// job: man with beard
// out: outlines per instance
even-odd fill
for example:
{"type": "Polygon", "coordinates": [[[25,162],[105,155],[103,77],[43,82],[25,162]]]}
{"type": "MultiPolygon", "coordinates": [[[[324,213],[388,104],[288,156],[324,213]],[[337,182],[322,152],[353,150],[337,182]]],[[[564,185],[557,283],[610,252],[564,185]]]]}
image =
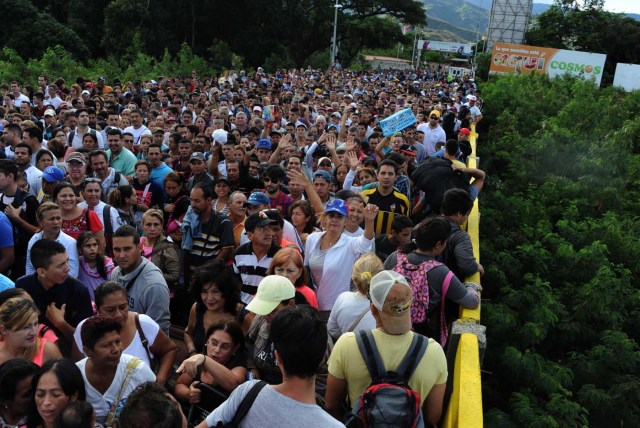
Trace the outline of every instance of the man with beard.
{"type": "Polygon", "coordinates": [[[169,334],[170,323],[169,298],[169,289],[161,270],[146,258],[142,256],[142,246],[138,232],[132,226],[124,225],[117,229],[113,236],[113,246],[114,260],[118,265],[111,274],[111,280],[117,282],[126,288],[129,310],[147,315],[155,321],[165,333],[169,334]]]}
{"type": "Polygon", "coordinates": [[[280,187],[285,181],[286,176],[284,170],[277,164],[270,164],[267,168],[264,174],[264,178],[265,188],[264,193],[266,193],[270,200],[271,208],[276,209],[286,218],[289,218],[289,208],[293,202],[293,200],[290,195],[284,193],[280,187]]]}
{"type": "Polygon", "coordinates": [[[85,134],[89,133],[95,135],[98,140],[98,148],[105,148],[102,132],[97,132],[89,127],[90,119],[88,109],[83,108],[76,110],[75,115],[77,119],[77,128],[69,133],[67,144],[76,149],[83,147],[82,142],[85,134]]]}

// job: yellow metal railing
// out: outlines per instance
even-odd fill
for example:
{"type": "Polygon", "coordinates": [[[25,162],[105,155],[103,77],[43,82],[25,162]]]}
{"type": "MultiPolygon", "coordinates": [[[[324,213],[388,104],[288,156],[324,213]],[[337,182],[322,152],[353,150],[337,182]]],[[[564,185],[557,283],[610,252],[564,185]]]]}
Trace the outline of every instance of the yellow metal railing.
{"type": "MultiPolygon", "coordinates": [[[[483,428],[482,394],[481,383],[479,346],[478,337],[473,333],[462,333],[457,343],[453,373],[448,374],[453,377],[453,388],[445,415],[443,428],[483,428]]],[[[467,223],[467,231],[471,238],[475,259],[480,263],[479,230],[479,208],[477,198],[467,223]]],[[[461,309],[458,322],[472,324],[480,324],[480,304],[477,309],[461,309]]],[[[476,149],[477,135],[473,124],[470,139],[472,154],[467,161],[468,167],[477,168],[478,162],[476,149]]],[[[480,284],[480,274],[476,273],[464,280],[480,284]]]]}

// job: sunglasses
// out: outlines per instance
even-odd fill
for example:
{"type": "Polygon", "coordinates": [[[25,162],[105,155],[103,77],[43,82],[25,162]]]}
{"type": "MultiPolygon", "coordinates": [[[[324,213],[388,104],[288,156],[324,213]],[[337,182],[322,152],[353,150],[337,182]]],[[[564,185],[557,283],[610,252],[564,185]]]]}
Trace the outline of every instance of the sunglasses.
{"type": "Polygon", "coordinates": [[[89,178],[85,178],[84,182],[86,183],[90,183],[94,182],[97,183],[101,183],[102,181],[102,180],[96,177],[87,177],[89,178]]]}

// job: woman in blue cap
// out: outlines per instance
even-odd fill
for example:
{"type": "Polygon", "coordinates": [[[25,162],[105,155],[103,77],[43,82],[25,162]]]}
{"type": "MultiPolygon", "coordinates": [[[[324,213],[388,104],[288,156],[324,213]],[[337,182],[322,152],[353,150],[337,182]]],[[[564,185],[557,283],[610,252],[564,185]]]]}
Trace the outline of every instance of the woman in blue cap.
{"type": "Polygon", "coordinates": [[[351,237],[344,233],[345,226],[348,214],[348,205],[342,199],[335,199],[328,203],[325,211],[322,216],[321,221],[324,231],[310,234],[306,241],[305,252],[305,264],[310,270],[313,283],[317,290],[320,317],[326,321],[339,294],[349,290],[351,269],[356,260],[363,254],[370,251],[375,236],[374,231],[374,220],[378,211],[378,207],[372,204],[367,205],[364,210],[365,228],[362,236],[351,237]]]}

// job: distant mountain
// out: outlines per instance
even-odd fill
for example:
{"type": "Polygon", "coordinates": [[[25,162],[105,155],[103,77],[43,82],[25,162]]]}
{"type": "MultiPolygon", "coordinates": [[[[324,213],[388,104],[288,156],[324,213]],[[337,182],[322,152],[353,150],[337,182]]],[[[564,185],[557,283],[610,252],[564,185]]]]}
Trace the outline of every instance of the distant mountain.
{"type": "MultiPolygon", "coordinates": [[[[430,40],[463,42],[475,42],[477,37],[487,32],[489,21],[492,0],[423,0],[427,16],[427,24],[426,31],[430,40]]],[[[550,8],[552,4],[540,3],[532,3],[532,16],[539,15],[550,8]]],[[[640,21],[640,14],[625,14],[627,16],[640,21]]]]}
{"type": "Polygon", "coordinates": [[[546,11],[551,7],[551,4],[539,3],[533,3],[532,8],[532,15],[538,15],[545,12],[546,11]]]}
{"type": "MultiPolygon", "coordinates": [[[[427,30],[440,30],[449,33],[441,38],[436,35],[438,31],[432,40],[453,41],[466,41],[471,42],[476,40],[478,33],[481,35],[487,30],[489,19],[489,11],[474,5],[467,1],[451,0],[424,0],[427,17],[427,30]],[[458,40],[447,40],[451,34],[457,36],[458,40]]],[[[485,0],[488,4],[489,0],[485,0]]]]}

